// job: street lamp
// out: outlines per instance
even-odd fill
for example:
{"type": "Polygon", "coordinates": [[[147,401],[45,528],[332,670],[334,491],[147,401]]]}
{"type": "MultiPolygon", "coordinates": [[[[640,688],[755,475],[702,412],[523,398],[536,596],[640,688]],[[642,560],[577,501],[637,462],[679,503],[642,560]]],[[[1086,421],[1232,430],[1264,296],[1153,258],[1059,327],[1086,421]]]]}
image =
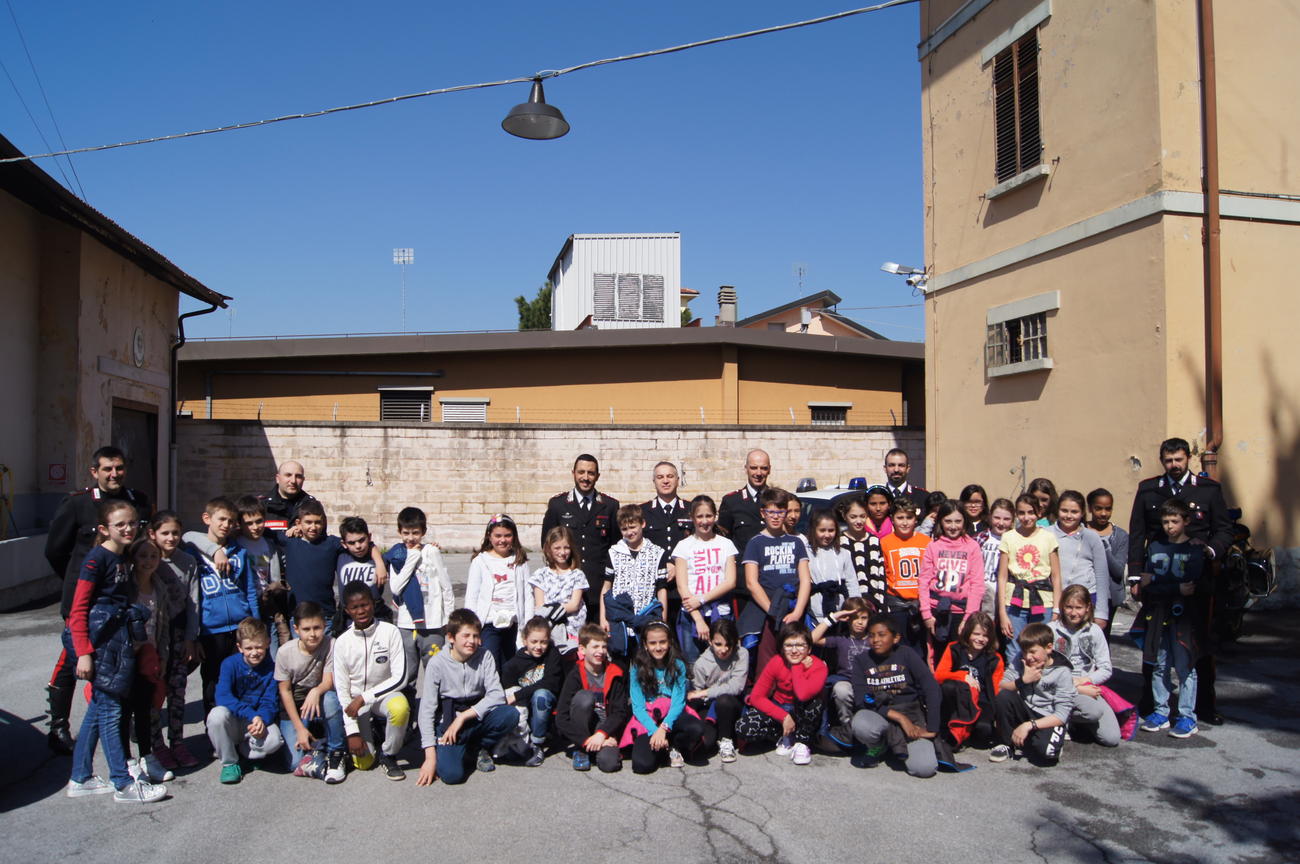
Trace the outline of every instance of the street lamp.
{"type": "Polygon", "coordinates": [[[401,269],[401,326],[402,332],[406,332],[406,300],[405,273],[406,265],[413,263],[414,259],[414,250],[410,248],[393,248],[393,263],[399,265],[401,269]]]}
{"type": "Polygon", "coordinates": [[[546,140],[560,138],[569,133],[570,127],[559,109],[545,102],[541,78],[535,78],[533,82],[528,101],[515,106],[510,110],[502,122],[503,130],[518,137],[536,140],[546,140]]]}
{"type": "Polygon", "coordinates": [[[928,278],[925,268],[916,268],[892,262],[886,262],[881,265],[881,270],[896,275],[902,275],[907,277],[906,282],[924,294],[928,278]]]}

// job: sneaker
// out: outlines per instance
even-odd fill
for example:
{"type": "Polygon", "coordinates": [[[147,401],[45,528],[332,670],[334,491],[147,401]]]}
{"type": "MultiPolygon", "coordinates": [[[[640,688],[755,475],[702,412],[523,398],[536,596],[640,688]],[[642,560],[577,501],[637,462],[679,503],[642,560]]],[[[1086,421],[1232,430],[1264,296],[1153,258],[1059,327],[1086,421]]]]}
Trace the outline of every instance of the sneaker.
{"type": "Polygon", "coordinates": [[[147,779],[153,783],[159,783],[176,779],[174,772],[165,767],[156,757],[152,754],[139,758],[139,764],[143,770],[147,779]]]}
{"type": "Polygon", "coordinates": [[[476,762],[476,767],[478,771],[485,773],[495,771],[496,766],[489,751],[485,748],[480,750],[476,762]]]}
{"type": "Polygon", "coordinates": [[[173,771],[178,767],[178,763],[170,749],[160,743],[152,749],[153,760],[164,769],[168,771],[173,771]]]}
{"type": "Polygon", "coordinates": [[[1199,732],[1197,721],[1188,717],[1178,717],[1168,735],[1176,738],[1185,739],[1197,734],[1199,732]]]}
{"type": "Polygon", "coordinates": [[[400,781],[405,779],[406,774],[397,764],[395,758],[381,753],[377,758],[377,763],[386,778],[393,781],[400,781]]]}
{"type": "Polygon", "coordinates": [[[719,741],[719,756],[722,763],[730,763],[735,762],[737,758],[736,749],[734,743],[731,739],[724,738],[719,741]]]}
{"type": "Polygon", "coordinates": [[[841,724],[841,725],[829,727],[826,731],[826,737],[830,738],[835,744],[842,748],[849,749],[854,746],[854,739],[851,726],[847,724],[841,724]]]}
{"type": "Polygon", "coordinates": [[[1012,755],[1012,749],[1006,745],[999,744],[993,747],[989,752],[988,758],[990,762],[1002,762],[1008,760],[1012,755]]]}
{"type": "Polygon", "coordinates": [[[850,756],[850,763],[854,768],[865,769],[873,768],[879,765],[880,761],[878,757],[874,755],[866,748],[856,748],[850,756]]]}
{"type": "Polygon", "coordinates": [[[589,771],[591,767],[591,762],[589,754],[585,750],[577,749],[572,753],[572,763],[574,771],[589,771]]]}
{"type": "Polygon", "coordinates": [[[72,798],[103,794],[115,791],[112,784],[95,775],[82,782],[70,780],[66,788],[66,796],[72,798]]]}
{"type": "Polygon", "coordinates": [[[222,765],[219,779],[220,783],[229,785],[238,784],[243,778],[243,771],[238,763],[230,763],[222,765]]]}
{"type": "Polygon", "coordinates": [[[328,784],[335,784],[343,782],[346,778],[345,761],[345,752],[341,750],[336,750],[329,753],[327,759],[327,765],[323,780],[328,784]]]}
{"type": "Polygon", "coordinates": [[[1143,718],[1140,727],[1141,730],[1147,732],[1157,732],[1170,728],[1169,716],[1157,712],[1153,712],[1143,718]]]}
{"type": "Polygon", "coordinates": [[[792,736],[783,736],[778,741],[776,745],[775,751],[778,756],[789,756],[793,750],[794,744],[792,736]]]}
{"type": "Polygon", "coordinates": [[[137,779],[129,785],[114,792],[114,801],[121,803],[134,803],[143,804],[157,801],[167,796],[166,787],[160,784],[152,784],[143,779],[137,779]]]}
{"type": "Polygon", "coordinates": [[[811,763],[811,751],[808,745],[801,743],[796,743],[792,749],[791,760],[796,765],[807,765],[811,763]]]}
{"type": "Polygon", "coordinates": [[[525,767],[538,767],[543,764],[544,758],[543,749],[539,746],[533,745],[530,754],[524,763],[525,767]]]}
{"type": "Polygon", "coordinates": [[[189,750],[184,743],[178,742],[171,746],[170,751],[178,766],[182,768],[192,768],[198,766],[199,761],[189,750]]]}
{"type": "Polygon", "coordinates": [[[669,750],[669,765],[673,768],[681,768],[685,766],[685,761],[681,753],[674,748],[669,750]]]}

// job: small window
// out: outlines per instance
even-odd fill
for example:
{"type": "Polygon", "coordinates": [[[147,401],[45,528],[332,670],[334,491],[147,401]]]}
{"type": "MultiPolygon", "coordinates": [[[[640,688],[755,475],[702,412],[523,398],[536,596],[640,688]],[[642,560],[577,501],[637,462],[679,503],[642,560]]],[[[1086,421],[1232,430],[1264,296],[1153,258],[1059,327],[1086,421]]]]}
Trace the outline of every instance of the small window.
{"type": "Polygon", "coordinates": [[[995,137],[996,179],[1000,182],[1014,177],[1039,165],[1042,157],[1037,62],[1039,52],[1037,30],[1033,30],[997,54],[993,62],[995,117],[995,137]]]}
{"type": "Polygon", "coordinates": [[[431,401],[432,391],[426,388],[413,390],[399,389],[380,389],[380,421],[398,421],[429,422],[431,418],[431,401]]]}
{"type": "Polygon", "coordinates": [[[847,426],[847,411],[852,407],[852,403],[817,403],[809,402],[808,406],[811,413],[811,425],[818,426],[847,426]]]}
{"type": "Polygon", "coordinates": [[[770,331],[783,332],[786,330],[786,324],[779,322],[767,322],[766,329],[770,331]]]}
{"type": "Polygon", "coordinates": [[[989,369],[1034,360],[1039,360],[1048,358],[1046,312],[1041,312],[988,326],[986,350],[986,362],[989,369]]]}
{"type": "Polygon", "coordinates": [[[486,423],[486,411],[490,400],[471,398],[444,398],[439,400],[441,405],[442,413],[442,422],[469,422],[486,423]]]}

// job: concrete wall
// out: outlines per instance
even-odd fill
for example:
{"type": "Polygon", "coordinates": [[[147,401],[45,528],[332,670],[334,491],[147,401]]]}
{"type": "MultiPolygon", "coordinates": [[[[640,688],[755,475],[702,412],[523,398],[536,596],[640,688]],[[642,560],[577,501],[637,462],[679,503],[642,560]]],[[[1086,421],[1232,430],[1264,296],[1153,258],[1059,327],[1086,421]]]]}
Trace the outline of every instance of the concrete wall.
{"type": "Polygon", "coordinates": [[[61,580],[51,569],[44,556],[44,547],[46,536],[42,535],[0,541],[0,610],[8,610],[32,601],[49,597],[61,590],[61,580]]]}
{"type": "Polygon", "coordinates": [[[179,429],[180,462],[179,481],[180,510],[188,526],[198,525],[204,501],[215,495],[266,491],[272,488],[275,465],[289,459],[301,460],[306,466],[306,489],[324,502],[332,531],[344,515],[363,515],[382,544],[396,541],[396,512],[404,506],[420,506],[428,515],[432,534],[446,547],[461,549],[479,544],[490,514],[506,511],[518,520],[526,546],[536,550],[547,499],[571,488],[571,464],[578,453],[591,452],[602,461],[600,488],[627,504],[652,497],[651,468],[661,458],[676,462],[683,476],[682,496],[708,493],[717,499],[744,483],[743,460],[748,450],[758,446],[770,452],[773,465],[772,484],[793,487],[801,477],[814,476],[823,487],[858,475],[881,481],[884,452],[898,445],[910,452],[916,478],[925,475],[924,446],[920,430],[819,427],[815,429],[633,426],[602,427],[514,426],[449,427],[396,424],[255,423],[232,421],[183,421],[179,429]]]}
{"type": "Polygon", "coordinates": [[[36,418],[31,408],[38,402],[39,332],[40,220],[26,207],[6,193],[0,193],[0,262],[0,294],[5,300],[4,314],[0,316],[0,344],[5,345],[5,374],[0,377],[0,398],[5,406],[22,406],[22,410],[9,411],[5,421],[0,424],[0,461],[10,472],[5,479],[5,491],[14,493],[15,519],[20,527],[31,525],[34,517],[32,496],[37,487],[36,418]]]}

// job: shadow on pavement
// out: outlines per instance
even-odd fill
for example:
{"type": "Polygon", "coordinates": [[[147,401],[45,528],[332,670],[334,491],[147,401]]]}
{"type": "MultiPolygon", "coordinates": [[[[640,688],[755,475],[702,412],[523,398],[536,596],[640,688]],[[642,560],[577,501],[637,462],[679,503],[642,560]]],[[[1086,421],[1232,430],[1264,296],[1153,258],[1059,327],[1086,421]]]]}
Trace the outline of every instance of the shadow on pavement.
{"type": "Polygon", "coordinates": [[[46,747],[45,732],[35,724],[44,720],[43,714],[28,720],[0,709],[0,812],[6,812],[35,802],[61,792],[67,780],[70,757],[56,756],[46,747]]]}

